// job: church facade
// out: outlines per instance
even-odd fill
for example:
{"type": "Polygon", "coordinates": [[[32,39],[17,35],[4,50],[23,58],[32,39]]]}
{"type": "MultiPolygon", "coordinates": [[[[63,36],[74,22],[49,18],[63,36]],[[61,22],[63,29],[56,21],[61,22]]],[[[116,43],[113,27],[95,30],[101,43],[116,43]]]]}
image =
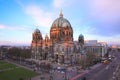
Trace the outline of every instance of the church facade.
{"type": "Polygon", "coordinates": [[[49,38],[47,34],[45,37],[45,39],[43,39],[42,34],[39,29],[35,29],[34,33],[32,35],[32,41],[31,46],[32,50],[32,54],[31,58],[37,60],[43,60],[54,61],[60,63],[71,63],[75,61],[76,57],[75,53],[79,53],[80,51],[84,46],[84,36],[82,34],[78,37],[78,41],[76,43],[73,39],[73,30],[71,25],[69,21],[63,17],[62,10],[59,15],[59,19],[58,17],[52,24],[50,31],[50,36],[49,38]]]}

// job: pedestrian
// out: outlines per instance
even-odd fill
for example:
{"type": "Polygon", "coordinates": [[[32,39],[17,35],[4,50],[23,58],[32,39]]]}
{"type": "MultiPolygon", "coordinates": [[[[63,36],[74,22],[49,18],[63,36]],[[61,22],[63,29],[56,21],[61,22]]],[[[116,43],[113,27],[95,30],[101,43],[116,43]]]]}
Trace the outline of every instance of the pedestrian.
{"type": "Polygon", "coordinates": [[[64,76],[63,74],[63,78],[64,80],[64,76]]]}

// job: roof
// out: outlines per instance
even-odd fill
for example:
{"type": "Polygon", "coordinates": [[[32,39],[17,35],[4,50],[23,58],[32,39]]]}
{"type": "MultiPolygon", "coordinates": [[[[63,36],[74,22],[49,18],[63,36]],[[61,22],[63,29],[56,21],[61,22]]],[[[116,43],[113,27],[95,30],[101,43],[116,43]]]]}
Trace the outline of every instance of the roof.
{"type": "Polygon", "coordinates": [[[59,17],[59,18],[56,19],[52,24],[51,28],[58,27],[70,27],[72,29],[71,25],[69,21],[63,17],[63,14],[61,10],[59,17]]]}

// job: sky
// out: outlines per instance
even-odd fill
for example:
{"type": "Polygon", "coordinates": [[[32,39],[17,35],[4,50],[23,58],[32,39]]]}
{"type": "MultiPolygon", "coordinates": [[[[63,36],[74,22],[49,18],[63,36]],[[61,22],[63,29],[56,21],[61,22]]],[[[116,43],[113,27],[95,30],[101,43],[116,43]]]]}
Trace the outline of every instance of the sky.
{"type": "Polygon", "coordinates": [[[49,35],[51,26],[54,20],[58,18],[59,16],[60,11],[62,8],[63,16],[63,17],[67,19],[70,22],[73,29],[74,39],[75,41],[78,40],[78,36],[83,33],[85,40],[97,40],[100,42],[106,42],[109,44],[120,44],[120,0],[0,0],[0,45],[4,45],[8,44],[9,45],[30,45],[32,40],[32,34],[37,27],[41,32],[43,37],[47,34],[49,35]]]}

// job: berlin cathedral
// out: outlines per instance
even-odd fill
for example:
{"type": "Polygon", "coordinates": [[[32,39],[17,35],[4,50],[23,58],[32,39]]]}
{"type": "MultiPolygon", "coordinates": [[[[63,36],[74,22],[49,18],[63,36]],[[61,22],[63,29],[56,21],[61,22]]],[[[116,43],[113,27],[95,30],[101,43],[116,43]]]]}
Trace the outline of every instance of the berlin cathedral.
{"type": "MultiPolygon", "coordinates": [[[[69,21],[63,17],[63,15],[62,11],[60,11],[59,18],[56,19],[52,24],[50,31],[50,36],[49,38],[47,34],[45,37],[45,39],[43,39],[42,34],[39,29],[35,29],[35,30],[32,35],[32,41],[31,45],[32,51],[32,59],[39,60],[43,60],[54,61],[60,63],[71,63],[71,61],[74,62],[76,57],[75,54],[76,53],[80,53],[80,50],[83,49],[84,45],[84,37],[81,33],[78,37],[78,41],[74,41],[73,38],[73,30],[71,25],[69,21]]],[[[78,58],[81,55],[77,55],[78,58]]]]}

